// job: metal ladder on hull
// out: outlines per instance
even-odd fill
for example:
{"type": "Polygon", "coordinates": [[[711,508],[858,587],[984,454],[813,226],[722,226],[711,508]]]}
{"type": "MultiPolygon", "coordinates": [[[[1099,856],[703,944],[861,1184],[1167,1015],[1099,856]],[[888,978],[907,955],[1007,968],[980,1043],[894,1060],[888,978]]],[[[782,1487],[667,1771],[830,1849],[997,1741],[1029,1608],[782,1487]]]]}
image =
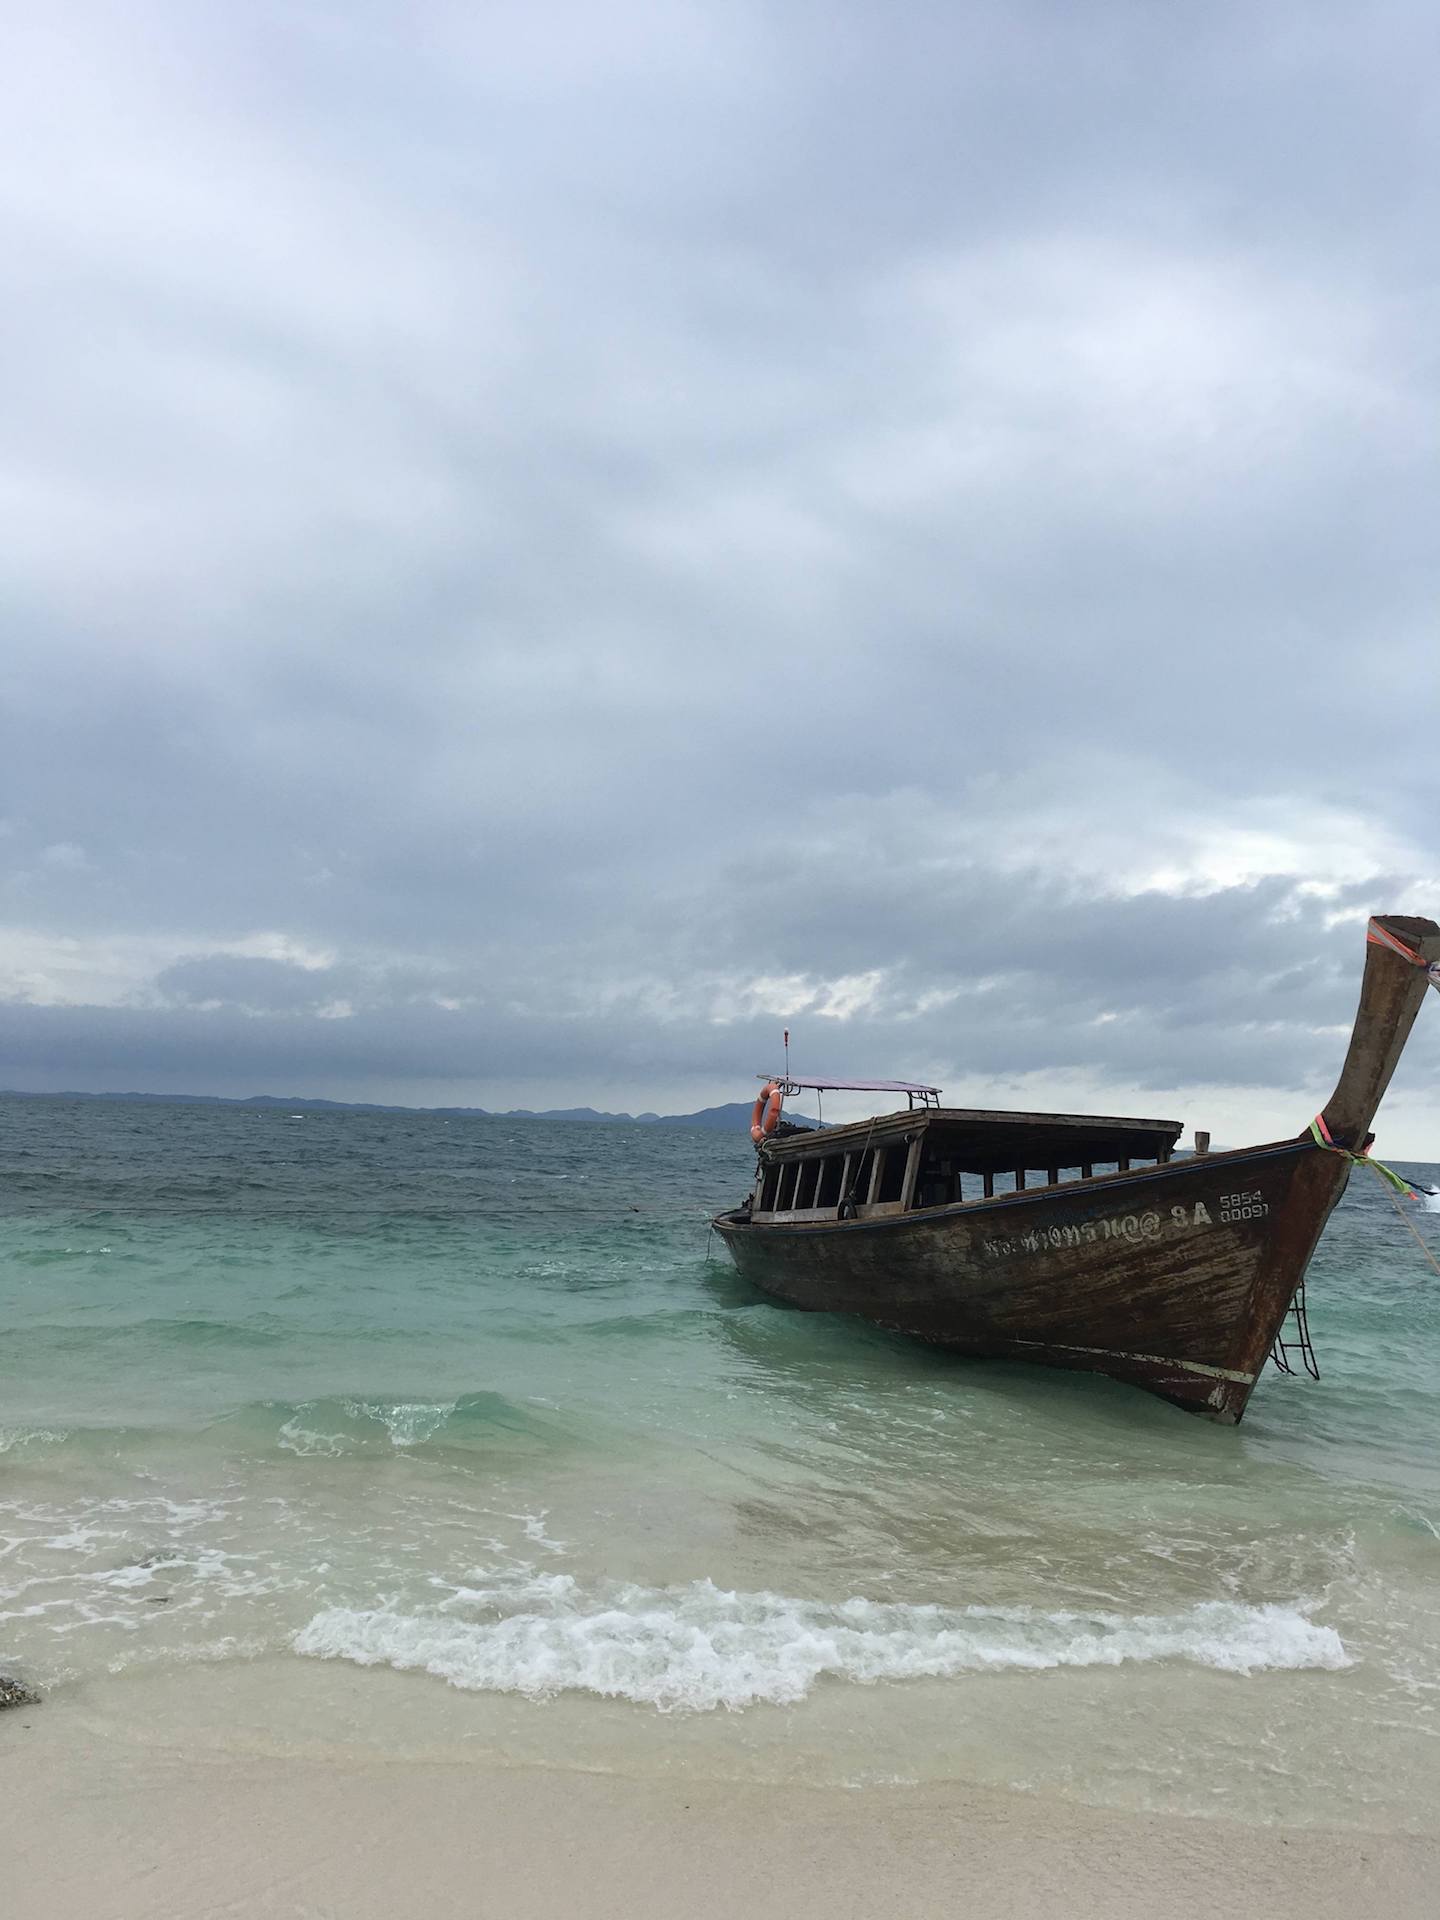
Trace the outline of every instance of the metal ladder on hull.
{"type": "Polygon", "coordinates": [[[1309,1330],[1306,1306],[1305,1282],[1302,1278],[1274,1340],[1269,1357],[1279,1372],[1292,1376],[1297,1370],[1294,1360],[1298,1359],[1305,1373],[1317,1381],[1320,1375],[1309,1330]]]}

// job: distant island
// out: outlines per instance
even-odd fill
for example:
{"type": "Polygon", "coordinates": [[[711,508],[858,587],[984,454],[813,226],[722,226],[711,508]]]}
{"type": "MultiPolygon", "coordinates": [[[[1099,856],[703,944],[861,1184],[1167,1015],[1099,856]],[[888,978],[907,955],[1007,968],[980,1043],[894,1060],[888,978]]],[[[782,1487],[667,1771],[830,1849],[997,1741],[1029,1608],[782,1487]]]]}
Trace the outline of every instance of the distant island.
{"type": "MultiPolygon", "coordinates": [[[[264,1109],[278,1108],[293,1112],[344,1112],[390,1114],[423,1114],[449,1118],[492,1118],[614,1125],[623,1124],[686,1127],[720,1130],[748,1129],[753,1108],[749,1102],[734,1102],[686,1114],[662,1115],[652,1112],[637,1114],[604,1112],[588,1107],[548,1110],[517,1109],[498,1111],[466,1106],[420,1107],[374,1103],[342,1102],[315,1098],[262,1095],[231,1097],[197,1094],[160,1094],[135,1091],[96,1093],[74,1090],[44,1092],[0,1088],[0,1099],[136,1103],[264,1109]]],[[[815,1127],[816,1119],[796,1113],[786,1116],[797,1125],[815,1127]]]]}

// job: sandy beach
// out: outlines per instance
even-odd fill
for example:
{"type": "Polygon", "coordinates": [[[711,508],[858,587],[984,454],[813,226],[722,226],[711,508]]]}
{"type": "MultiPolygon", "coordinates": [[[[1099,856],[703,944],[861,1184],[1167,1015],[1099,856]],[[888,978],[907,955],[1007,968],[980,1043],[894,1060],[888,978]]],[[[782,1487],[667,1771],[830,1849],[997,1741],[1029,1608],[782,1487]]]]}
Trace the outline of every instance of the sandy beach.
{"type": "Polygon", "coordinates": [[[217,1916],[286,1916],[286,1920],[388,1920],[406,1914],[645,1920],[888,1916],[910,1920],[936,1915],[1151,1917],[1187,1903],[1318,1920],[1384,1912],[1399,1919],[1434,1914],[1440,1842],[1415,1836],[1266,1827],[1095,1809],[1046,1797],[957,1787],[814,1789],[443,1763],[389,1762],[351,1755],[290,1757],[131,1740],[100,1731],[82,1707],[54,1700],[0,1719],[0,1846],[5,1914],[20,1920],[216,1920],[217,1916]]]}

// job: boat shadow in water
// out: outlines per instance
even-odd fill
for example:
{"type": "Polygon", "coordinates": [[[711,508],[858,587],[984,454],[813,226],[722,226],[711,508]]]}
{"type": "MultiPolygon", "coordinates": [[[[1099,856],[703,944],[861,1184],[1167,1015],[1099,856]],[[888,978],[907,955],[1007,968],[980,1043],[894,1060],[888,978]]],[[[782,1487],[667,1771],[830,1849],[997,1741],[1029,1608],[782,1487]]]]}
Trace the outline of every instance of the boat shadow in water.
{"type": "Polygon", "coordinates": [[[976,1414],[990,1433],[999,1425],[1049,1427],[1060,1445],[1078,1421],[1111,1431],[1117,1437],[1179,1431],[1178,1408],[1154,1397],[1134,1395],[1125,1384],[1097,1372],[1055,1369],[1009,1358],[967,1354],[877,1325],[860,1315],[806,1309],[778,1300],[736,1278],[729,1283],[716,1276],[706,1278],[706,1290],[725,1311],[711,1317],[710,1338],[725,1347],[749,1388],[824,1408],[832,1401],[866,1402],[881,1419],[887,1410],[911,1411],[906,1405],[915,1395],[943,1402],[947,1412],[963,1419],[976,1414]]]}

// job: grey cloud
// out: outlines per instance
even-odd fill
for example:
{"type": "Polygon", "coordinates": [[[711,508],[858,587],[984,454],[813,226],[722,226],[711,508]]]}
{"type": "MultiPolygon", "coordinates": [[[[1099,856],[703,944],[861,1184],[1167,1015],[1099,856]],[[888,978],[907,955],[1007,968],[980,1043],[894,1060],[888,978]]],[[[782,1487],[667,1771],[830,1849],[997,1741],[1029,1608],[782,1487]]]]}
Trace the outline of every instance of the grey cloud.
{"type": "MultiPolygon", "coordinates": [[[[1143,1093],[1200,1079],[1214,1088],[1298,1088],[1316,1085],[1337,1071],[1364,953],[1356,924],[1325,928],[1319,902],[1270,885],[1183,902],[1158,895],[1136,901],[1076,903],[1057,915],[1036,884],[1010,903],[1001,947],[980,927],[967,951],[922,965],[912,951],[855,1020],[800,1014],[795,1038],[810,1067],[859,1073],[932,1072],[947,1080],[1075,1072],[1143,1093]],[[953,996],[925,1013],[916,1008],[936,988],[953,996]],[[977,955],[998,963],[991,973],[976,969],[977,955]]],[[[653,980],[587,992],[562,952],[541,953],[502,980],[476,970],[367,969],[216,956],[176,963],[155,981],[162,1004],[104,1009],[8,1008],[0,1018],[0,1076],[44,1072],[69,1084],[89,1060],[128,1085],[152,1068],[164,1085],[193,1087],[197,1061],[227,1091],[253,1090],[264,1078],[341,1097],[391,1081],[439,1102],[509,1103],[526,1087],[696,1085],[741,1095],[751,1070],[774,1055],[779,1020],[743,1005],[717,1017],[726,984],[712,975],[666,976],[664,998],[653,980]]],[[[1414,1071],[1440,1067],[1440,1034],[1422,1030],[1414,1071]]]]}
{"type": "Polygon", "coordinates": [[[618,1078],[659,1108],[676,1078],[720,1094],[778,1021],[743,1009],[747,977],[884,975],[866,1011],[824,1030],[842,1065],[1100,1073],[1297,1086],[1348,1009],[1357,934],[1329,911],[1430,900],[1434,805],[1435,129],[1421,78],[1434,24],[1418,3],[1344,10],[1009,6],[584,8],[555,0],[505,20],[439,2],[412,7],[109,10],[75,3],[24,30],[0,228],[18,282],[0,374],[0,487],[8,530],[0,926],[57,940],[159,939],[172,956],[111,1007],[6,1009],[12,1074],[186,1073],[192,1085],[294,1069],[340,1084],[545,1079],[562,1105],[618,1078]],[[319,969],[227,951],[269,930],[333,956],[319,969]],[[1254,849],[1205,871],[1192,830],[1208,819],[1214,843],[1254,849]]]}
{"type": "Polygon", "coordinates": [[[215,955],[179,961],[155,975],[154,991],[161,1000],[185,1008],[227,1008],[253,1014],[315,1014],[342,998],[344,975],[330,967],[309,968],[292,962],[258,957],[215,955]]]}

